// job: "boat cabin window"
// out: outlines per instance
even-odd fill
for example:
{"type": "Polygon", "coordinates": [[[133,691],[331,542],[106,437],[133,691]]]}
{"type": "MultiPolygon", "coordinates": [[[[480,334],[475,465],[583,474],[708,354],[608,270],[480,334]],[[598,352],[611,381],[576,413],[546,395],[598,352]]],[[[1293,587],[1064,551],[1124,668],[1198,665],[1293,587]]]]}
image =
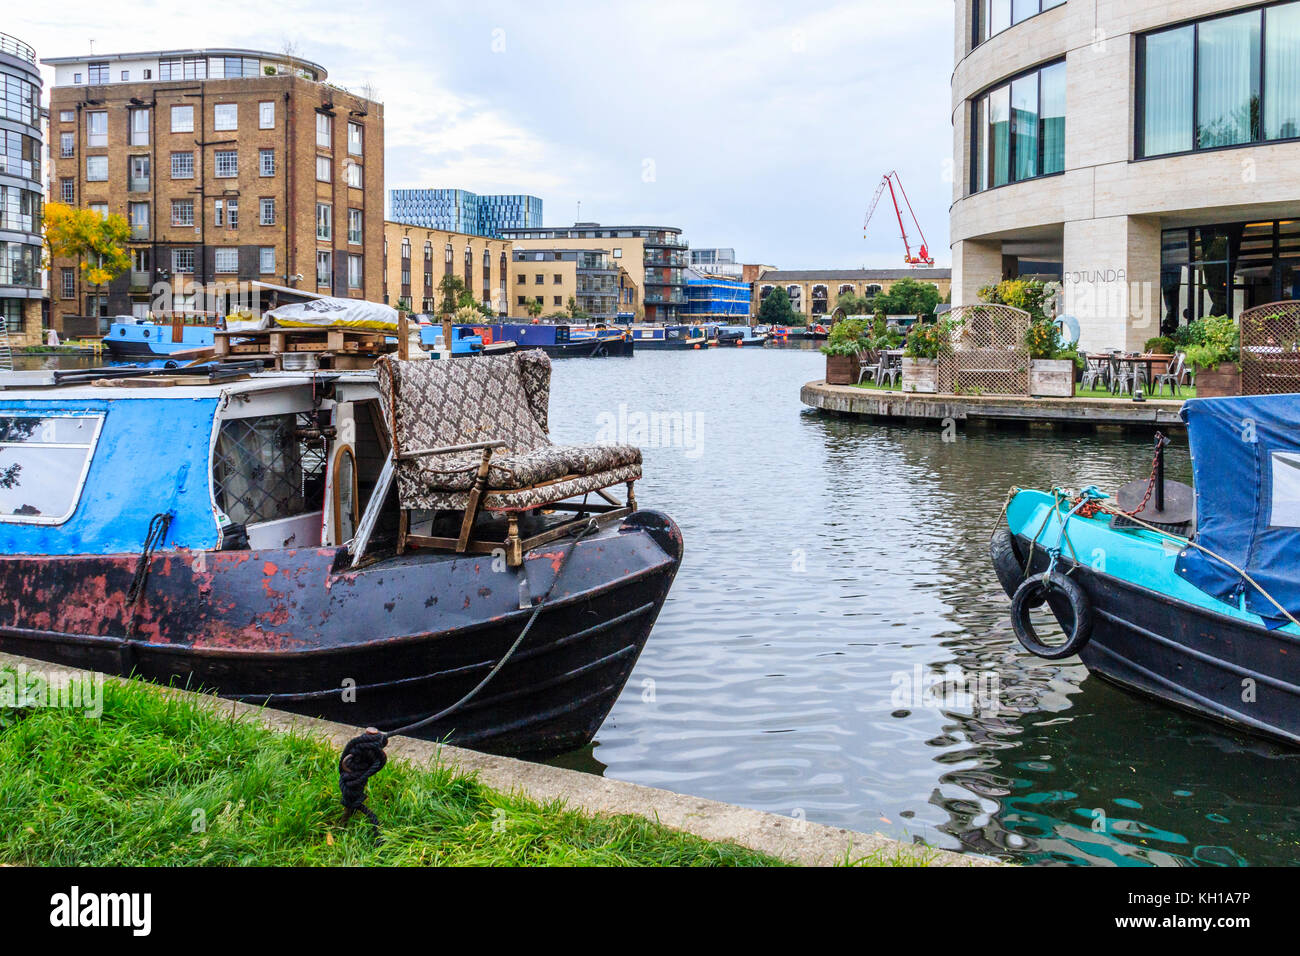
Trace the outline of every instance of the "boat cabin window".
{"type": "Polygon", "coordinates": [[[334,498],[333,503],[333,540],[338,543],[348,542],[354,537],[359,517],[358,480],[355,456],[351,445],[342,444],[337,447],[334,460],[333,477],[334,498]]]}
{"type": "Polygon", "coordinates": [[[297,434],[297,416],[292,414],[225,420],[220,427],[216,445],[213,476],[217,504],[235,524],[252,525],[300,515],[307,510],[304,488],[303,454],[297,434]]]}
{"type": "Polygon", "coordinates": [[[59,524],[70,518],[76,508],[103,420],[103,415],[29,415],[0,414],[0,521],[51,524],[59,524]]]}

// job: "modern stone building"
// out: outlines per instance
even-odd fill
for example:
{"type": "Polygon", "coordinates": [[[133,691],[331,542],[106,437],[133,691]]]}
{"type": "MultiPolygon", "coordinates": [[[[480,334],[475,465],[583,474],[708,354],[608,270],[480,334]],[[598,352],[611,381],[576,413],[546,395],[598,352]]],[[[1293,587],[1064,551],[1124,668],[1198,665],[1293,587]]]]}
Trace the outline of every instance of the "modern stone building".
{"type": "Polygon", "coordinates": [[[378,300],[382,295],[384,106],[326,83],[326,69],[308,61],[260,51],[222,48],[54,58],[41,61],[56,70],[50,105],[51,200],[125,216],[132,228],[132,268],[99,296],[84,285],[75,262],[55,261],[51,270],[51,324],[62,331],[64,316],[148,314],[156,281],[190,280],[203,284],[258,280],[312,293],[378,300]]]}
{"type": "Polygon", "coordinates": [[[955,180],[951,220],[954,304],[971,303],[986,284],[1027,273],[1061,276],[1065,310],[1081,321],[1083,346],[1140,348],[1147,339],[1189,320],[1300,296],[1300,2],[1246,3],[1229,0],[1054,0],[956,0],[956,65],[951,82],[955,180]]]}
{"type": "Polygon", "coordinates": [[[580,249],[605,251],[612,265],[620,270],[618,281],[618,312],[635,315],[645,321],[671,324],[677,321],[686,301],[684,271],[689,264],[688,245],[679,228],[663,226],[605,226],[592,222],[579,222],[570,227],[550,227],[538,229],[505,229],[502,234],[517,247],[525,249],[580,249]]]}
{"type": "Polygon", "coordinates": [[[510,242],[471,234],[429,229],[401,222],[386,221],[383,228],[383,276],[382,301],[394,306],[404,305],[408,310],[418,313],[436,313],[442,298],[441,283],[446,275],[457,275],[478,302],[489,305],[497,315],[506,315],[509,307],[510,242]]]}
{"type": "Polygon", "coordinates": [[[0,311],[12,345],[38,344],[41,336],[43,291],[41,266],[42,172],[43,143],[41,123],[42,80],[33,49],[21,41],[0,32],[0,311]]]}
{"type": "Polygon", "coordinates": [[[951,287],[951,270],[939,268],[916,268],[885,270],[766,270],[752,283],[751,314],[757,315],[763,301],[777,286],[785,289],[795,311],[811,318],[831,314],[840,295],[870,296],[889,291],[901,278],[932,283],[939,288],[941,300],[947,297],[951,287]]]}

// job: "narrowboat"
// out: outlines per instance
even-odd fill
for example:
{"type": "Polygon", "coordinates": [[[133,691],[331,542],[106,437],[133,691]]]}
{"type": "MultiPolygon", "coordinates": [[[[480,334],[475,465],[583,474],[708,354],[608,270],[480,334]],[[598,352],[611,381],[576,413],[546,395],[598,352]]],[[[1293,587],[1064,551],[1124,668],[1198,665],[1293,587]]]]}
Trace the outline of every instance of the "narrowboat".
{"type": "Polygon", "coordinates": [[[569,325],[498,323],[487,325],[495,339],[515,341],[520,349],[539,349],[552,357],[595,357],[628,356],[632,354],[631,347],[626,341],[597,336],[576,336],[569,325]]]}
{"type": "Polygon", "coordinates": [[[124,316],[112,322],[108,332],[102,339],[103,346],[114,359],[166,358],[175,353],[213,347],[216,324],[166,323],[124,316]]]}
{"type": "MultiPolygon", "coordinates": [[[[493,341],[489,330],[473,326],[461,325],[454,325],[452,333],[452,357],[470,357],[504,352],[513,350],[518,346],[513,342],[493,341]]],[[[428,351],[439,353],[444,349],[442,329],[441,325],[421,322],[419,328],[420,346],[428,351]]]]}
{"type": "Polygon", "coordinates": [[[593,338],[599,339],[606,347],[605,355],[617,357],[630,357],[634,355],[635,344],[631,335],[625,330],[608,327],[604,325],[598,325],[593,327],[571,326],[570,331],[572,341],[581,341],[593,338]]]}
{"type": "Polygon", "coordinates": [[[589,743],[628,678],[668,592],[682,557],[682,535],[668,516],[637,508],[631,485],[641,476],[641,451],[629,445],[558,446],[545,437],[550,359],[535,351],[458,362],[382,358],[374,371],[267,372],[217,362],[184,371],[132,368],[0,373],[0,650],[53,663],[204,689],[225,697],[365,727],[394,729],[442,712],[490,675],[478,695],[420,734],[498,753],[544,758],[589,743]],[[624,483],[625,503],[603,490],[624,483]]]}
{"type": "Polygon", "coordinates": [[[1159,438],[1151,476],[1128,483],[1113,499],[1091,486],[1079,492],[1014,490],[990,541],[990,555],[999,580],[1012,602],[1012,622],[1019,641],[1034,654],[1051,660],[1077,655],[1092,673],[1144,695],[1238,729],[1295,745],[1300,743],[1300,464],[1300,394],[1187,400],[1182,409],[1192,453],[1194,489],[1163,478],[1163,438],[1159,438]],[[1051,641],[1039,635],[1032,613],[1046,604],[1064,635],[1051,641]]]}
{"type": "Polygon", "coordinates": [[[698,350],[707,349],[709,344],[707,336],[701,327],[686,325],[661,326],[653,325],[638,325],[630,330],[638,350],[698,350]]]}
{"type": "Polygon", "coordinates": [[[739,325],[735,326],[722,326],[719,331],[719,345],[748,346],[756,346],[761,347],[770,337],[768,333],[747,325],[739,325]]]}

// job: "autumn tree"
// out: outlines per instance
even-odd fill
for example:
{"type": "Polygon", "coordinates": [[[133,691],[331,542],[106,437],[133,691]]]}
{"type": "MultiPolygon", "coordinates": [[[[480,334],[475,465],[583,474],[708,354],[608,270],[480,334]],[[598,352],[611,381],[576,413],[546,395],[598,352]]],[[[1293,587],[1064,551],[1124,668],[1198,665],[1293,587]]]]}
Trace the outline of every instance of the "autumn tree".
{"type": "Polygon", "coordinates": [[[84,283],[91,288],[98,304],[101,289],[130,268],[131,256],[126,244],[131,236],[130,225],[123,216],[115,214],[104,216],[90,209],[77,209],[62,203],[52,202],[44,206],[43,224],[46,270],[57,259],[75,259],[84,283]]]}

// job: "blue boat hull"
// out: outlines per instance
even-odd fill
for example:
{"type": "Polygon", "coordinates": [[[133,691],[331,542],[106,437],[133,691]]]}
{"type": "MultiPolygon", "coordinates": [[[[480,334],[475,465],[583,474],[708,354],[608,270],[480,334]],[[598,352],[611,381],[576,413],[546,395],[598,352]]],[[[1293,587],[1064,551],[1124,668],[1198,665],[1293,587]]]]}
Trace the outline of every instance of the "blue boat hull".
{"type": "MultiPolygon", "coordinates": [[[[1051,497],[1035,492],[1019,492],[1007,512],[1019,563],[1032,575],[1048,570],[1050,548],[1060,548],[1056,568],[1079,583],[1093,607],[1094,630],[1078,656],[1091,673],[1157,700],[1245,732],[1300,746],[1300,637],[1293,626],[1270,630],[1257,616],[1217,601],[1194,588],[1172,571],[1179,550],[1149,533],[1111,529],[1108,518],[1069,518],[1068,543],[1061,537],[1058,519],[1042,520],[1051,497]]],[[[1068,612],[1056,615],[1064,627],[1070,624],[1068,612]]]]}

